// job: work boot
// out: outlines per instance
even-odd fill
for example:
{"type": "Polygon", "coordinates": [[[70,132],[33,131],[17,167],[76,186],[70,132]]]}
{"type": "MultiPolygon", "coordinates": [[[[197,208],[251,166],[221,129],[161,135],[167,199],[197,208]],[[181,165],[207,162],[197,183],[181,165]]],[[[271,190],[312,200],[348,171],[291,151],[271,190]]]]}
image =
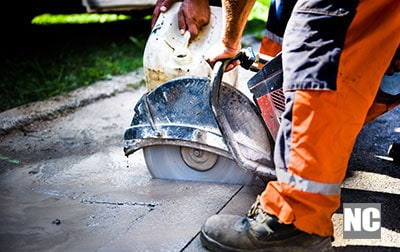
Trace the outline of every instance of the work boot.
{"type": "Polygon", "coordinates": [[[306,233],[289,224],[289,225],[280,223],[276,217],[266,214],[261,208],[258,201],[252,207],[247,215],[243,217],[231,215],[217,215],[210,217],[202,227],[200,238],[204,246],[212,251],[292,251],[303,251],[307,252],[312,251],[333,251],[331,244],[331,237],[323,237],[306,233]]]}

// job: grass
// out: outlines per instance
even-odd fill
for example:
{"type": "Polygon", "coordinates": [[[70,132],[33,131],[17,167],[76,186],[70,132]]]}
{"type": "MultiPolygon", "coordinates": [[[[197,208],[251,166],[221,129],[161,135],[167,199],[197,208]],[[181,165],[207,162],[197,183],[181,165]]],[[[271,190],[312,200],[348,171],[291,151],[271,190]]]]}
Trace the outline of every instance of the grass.
{"type": "Polygon", "coordinates": [[[87,86],[99,80],[109,79],[116,75],[125,74],[142,66],[142,56],[147,36],[145,32],[137,33],[128,29],[129,23],[120,23],[109,24],[56,26],[35,28],[35,31],[26,33],[17,40],[12,42],[12,50],[2,52],[5,57],[0,64],[0,111],[2,111],[34,101],[44,100],[59,94],[63,94],[80,87],[87,86]]]}
{"type": "MultiPolygon", "coordinates": [[[[47,25],[42,26],[32,25],[27,29],[20,32],[19,36],[10,34],[9,39],[2,48],[1,55],[3,59],[0,63],[0,112],[28,103],[47,99],[56,95],[65,94],[70,91],[81,87],[90,85],[96,81],[113,78],[112,76],[125,74],[143,66],[142,60],[145,43],[150,31],[150,20],[142,19],[138,20],[130,19],[110,23],[47,25]]],[[[245,28],[247,33],[259,34],[256,36],[261,37],[261,32],[265,25],[265,9],[260,11],[259,5],[245,28]]]]}
{"type": "Polygon", "coordinates": [[[98,23],[117,22],[115,21],[129,20],[131,16],[120,14],[108,14],[86,13],[81,13],[65,15],[66,14],[56,14],[44,13],[33,18],[31,23],[35,25],[39,25],[64,24],[79,24],[98,23]]]}

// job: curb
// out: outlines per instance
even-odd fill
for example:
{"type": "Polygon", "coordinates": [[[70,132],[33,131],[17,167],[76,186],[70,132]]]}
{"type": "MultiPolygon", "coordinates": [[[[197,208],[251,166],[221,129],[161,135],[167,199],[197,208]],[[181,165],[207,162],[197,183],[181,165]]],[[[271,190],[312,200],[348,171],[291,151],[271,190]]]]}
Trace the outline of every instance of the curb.
{"type": "Polygon", "coordinates": [[[37,121],[48,120],[55,118],[62,114],[69,113],[78,108],[88,105],[97,101],[103,99],[116,95],[116,94],[134,90],[145,84],[143,68],[140,68],[126,75],[114,76],[109,80],[105,80],[99,81],[87,87],[80,88],[70,92],[65,95],[59,95],[44,101],[35,102],[10,109],[0,113],[0,136],[8,133],[14,130],[22,128],[37,121]]]}

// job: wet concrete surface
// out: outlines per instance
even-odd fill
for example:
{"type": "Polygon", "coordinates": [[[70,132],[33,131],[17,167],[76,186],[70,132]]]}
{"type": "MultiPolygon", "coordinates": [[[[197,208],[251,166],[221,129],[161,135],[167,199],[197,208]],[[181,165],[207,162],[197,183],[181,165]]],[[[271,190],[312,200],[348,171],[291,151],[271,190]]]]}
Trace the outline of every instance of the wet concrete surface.
{"type": "MultiPolygon", "coordinates": [[[[209,216],[220,213],[245,214],[257,195],[263,190],[264,184],[257,179],[253,185],[246,186],[212,183],[152,179],[146,168],[142,152],[138,151],[127,158],[123,152],[123,133],[130,123],[135,103],[145,91],[144,86],[137,89],[130,88],[143,80],[136,75],[130,75],[105,83],[95,84],[91,88],[97,91],[92,95],[93,99],[82,104],[78,102],[90,91],[84,89],[66,98],[58,98],[49,103],[42,103],[0,113],[2,125],[9,125],[0,137],[0,251],[205,251],[201,246],[198,236],[201,226],[209,216]],[[20,118],[32,117],[39,107],[43,116],[24,121],[20,118]],[[56,108],[68,102],[72,105],[53,114],[56,108]]],[[[336,251],[391,251],[400,250],[400,166],[378,158],[374,155],[386,155],[386,150],[392,142],[400,140],[400,108],[397,108],[364,127],[358,139],[350,161],[348,175],[343,185],[342,202],[382,203],[382,236],[381,240],[365,239],[358,240],[342,239],[342,207],[334,214],[335,238],[334,246],[336,251]]]]}

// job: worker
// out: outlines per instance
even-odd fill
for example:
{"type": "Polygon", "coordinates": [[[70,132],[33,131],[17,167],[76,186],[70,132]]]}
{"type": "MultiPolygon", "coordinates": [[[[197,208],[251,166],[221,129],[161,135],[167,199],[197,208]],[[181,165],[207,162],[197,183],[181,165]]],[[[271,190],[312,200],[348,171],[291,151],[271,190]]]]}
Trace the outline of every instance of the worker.
{"type": "MultiPolygon", "coordinates": [[[[362,127],[369,109],[373,102],[383,76],[390,65],[400,42],[400,6],[396,0],[365,1],[349,0],[298,0],[291,13],[282,39],[283,85],[286,103],[276,143],[274,158],[277,180],[268,183],[265,190],[260,194],[247,216],[216,215],[208,219],[201,230],[202,241],[205,246],[212,249],[241,251],[256,250],[260,251],[264,250],[302,249],[306,251],[330,251],[333,232],[332,214],[340,207],[340,189],[346,173],[348,163],[356,138],[362,127]]],[[[240,41],[247,17],[255,0],[222,0],[226,23],[221,41],[207,53],[206,59],[213,65],[217,60],[234,56],[240,49],[240,41]]]]}
{"type": "MultiPolygon", "coordinates": [[[[313,0],[281,1],[277,0],[273,3],[292,2],[294,7],[290,12],[281,43],[270,37],[264,44],[276,43],[277,48],[269,53],[279,52],[282,48],[283,84],[286,104],[275,146],[274,160],[277,177],[277,181],[270,181],[245,216],[225,215],[221,214],[210,217],[202,227],[200,235],[203,245],[210,250],[221,251],[332,251],[333,224],[331,218],[340,205],[340,189],[345,176],[349,159],[357,136],[363,126],[369,109],[373,103],[383,76],[389,69],[399,71],[398,59],[392,60],[400,43],[400,6],[396,0],[313,0]]],[[[211,66],[221,59],[233,57],[241,48],[241,37],[249,14],[256,0],[222,0],[224,19],[224,26],[221,40],[207,52],[205,57],[211,66]]],[[[226,70],[234,68],[239,63],[233,62],[226,70]]]]}

